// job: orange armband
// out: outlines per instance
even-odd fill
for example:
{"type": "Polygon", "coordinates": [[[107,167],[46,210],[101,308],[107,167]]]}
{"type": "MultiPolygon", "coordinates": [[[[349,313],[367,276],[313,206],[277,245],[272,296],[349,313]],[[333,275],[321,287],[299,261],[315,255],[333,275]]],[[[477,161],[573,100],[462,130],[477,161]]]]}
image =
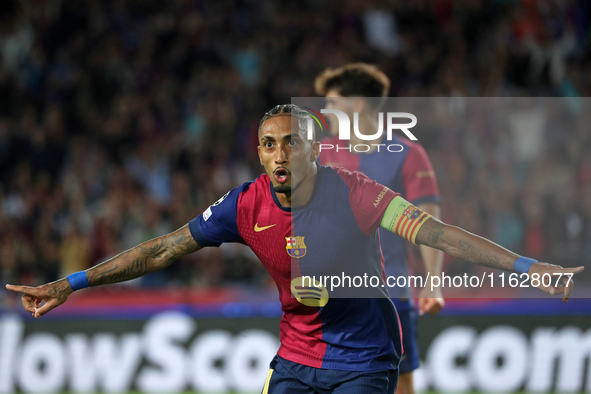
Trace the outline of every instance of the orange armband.
{"type": "Polygon", "coordinates": [[[416,243],[415,240],[419,230],[426,221],[427,219],[432,217],[431,215],[421,210],[398,195],[391,201],[386,210],[382,219],[380,226],[385,229],[390,231],[400,236],[413,243],[416,243]]]}

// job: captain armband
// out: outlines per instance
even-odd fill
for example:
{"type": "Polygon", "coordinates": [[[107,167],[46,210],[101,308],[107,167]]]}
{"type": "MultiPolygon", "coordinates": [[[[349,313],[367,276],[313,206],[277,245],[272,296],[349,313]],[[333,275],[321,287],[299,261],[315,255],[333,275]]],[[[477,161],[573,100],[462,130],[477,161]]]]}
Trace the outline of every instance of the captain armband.
{"type": "Polygon", "coordinates": [[[401,197],[397,195],[390,203],[387,208],[382,219],[380,226],[385,229],[390,231],[400,236],[413,243],[415,243],[416,236],[424,223],[433,216],[423,211],[401,197]]]}

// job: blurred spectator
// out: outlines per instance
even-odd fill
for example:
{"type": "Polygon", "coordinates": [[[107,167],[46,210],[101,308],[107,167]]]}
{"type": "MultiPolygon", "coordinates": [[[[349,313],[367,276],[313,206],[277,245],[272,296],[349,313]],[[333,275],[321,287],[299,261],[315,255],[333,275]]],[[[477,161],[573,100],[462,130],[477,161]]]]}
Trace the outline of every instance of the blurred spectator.
{"type": "MultiPolygon", "coordinates": [[[[533,257],[567,263],[572,259],[582,264],[591,261],[590,159],[591,143],[589,102],[580,98],[591,94],[590,7],[586,0],[528,0],[518,1],[446,0],[340,1],[261,2],[252,0],[145,2],[80,0],[75,2],[16,0],[4,2],[0,20],[0,274],[3,281],[30,284],[43,282],[92,265],[140,241],[180,227],[231,188],[261,172],[255,150],[258,121],[266,110],[295,96],[313,96],[312,81],[321,69],[357,60],[375,63],[393,78],[391,96],[573,96],[561,106],[546,105],[542,114],[523,100],[508,119],[457,99],[435,117],[441,124],[422,116],[421,142],[426,146],[441,181],[444,218],[533,257]]],[[[190,256],[142,284],[206,287],[232,285],[261,286],[267,276],[255,257],[237,247],[190,256]]]]}

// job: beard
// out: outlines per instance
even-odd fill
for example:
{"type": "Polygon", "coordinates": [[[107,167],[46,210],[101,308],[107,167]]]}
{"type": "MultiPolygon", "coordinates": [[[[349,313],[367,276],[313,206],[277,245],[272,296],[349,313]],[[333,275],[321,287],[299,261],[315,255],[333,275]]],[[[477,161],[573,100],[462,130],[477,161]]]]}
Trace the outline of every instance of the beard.
{"type": "Polygon", "coordinates": [[[273,187],[276,193],[291,194],[291,186],[283,185],[278,185],[273,187]]]}

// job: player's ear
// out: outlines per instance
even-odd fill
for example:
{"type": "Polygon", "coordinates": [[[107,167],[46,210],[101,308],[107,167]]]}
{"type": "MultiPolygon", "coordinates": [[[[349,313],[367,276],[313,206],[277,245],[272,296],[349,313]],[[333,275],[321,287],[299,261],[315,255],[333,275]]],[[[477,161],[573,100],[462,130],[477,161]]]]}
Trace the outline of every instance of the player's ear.
{"type": "Polygon", "coordinates": [[[364,99],[362,98],[356,97],[355,99],[354,97],[352,104],[353,112],[362,113],[366,107],[366,103],[364,99]]]}
{"type": "Polygon", "coordinates": [[[263,163],[261,155],[261,146],[259,146],[261,145],[257,146],[257,152],[259,157],[260,163],[262,166],[263,164],[263,163]]]}
{"type": "Polygon", "coordinates": [[[320,143],[317,141],[312,143],[312,148],[311,152],[310,159],[311,162],[315,162],[318,158],[320,153],[320,143]]]}

